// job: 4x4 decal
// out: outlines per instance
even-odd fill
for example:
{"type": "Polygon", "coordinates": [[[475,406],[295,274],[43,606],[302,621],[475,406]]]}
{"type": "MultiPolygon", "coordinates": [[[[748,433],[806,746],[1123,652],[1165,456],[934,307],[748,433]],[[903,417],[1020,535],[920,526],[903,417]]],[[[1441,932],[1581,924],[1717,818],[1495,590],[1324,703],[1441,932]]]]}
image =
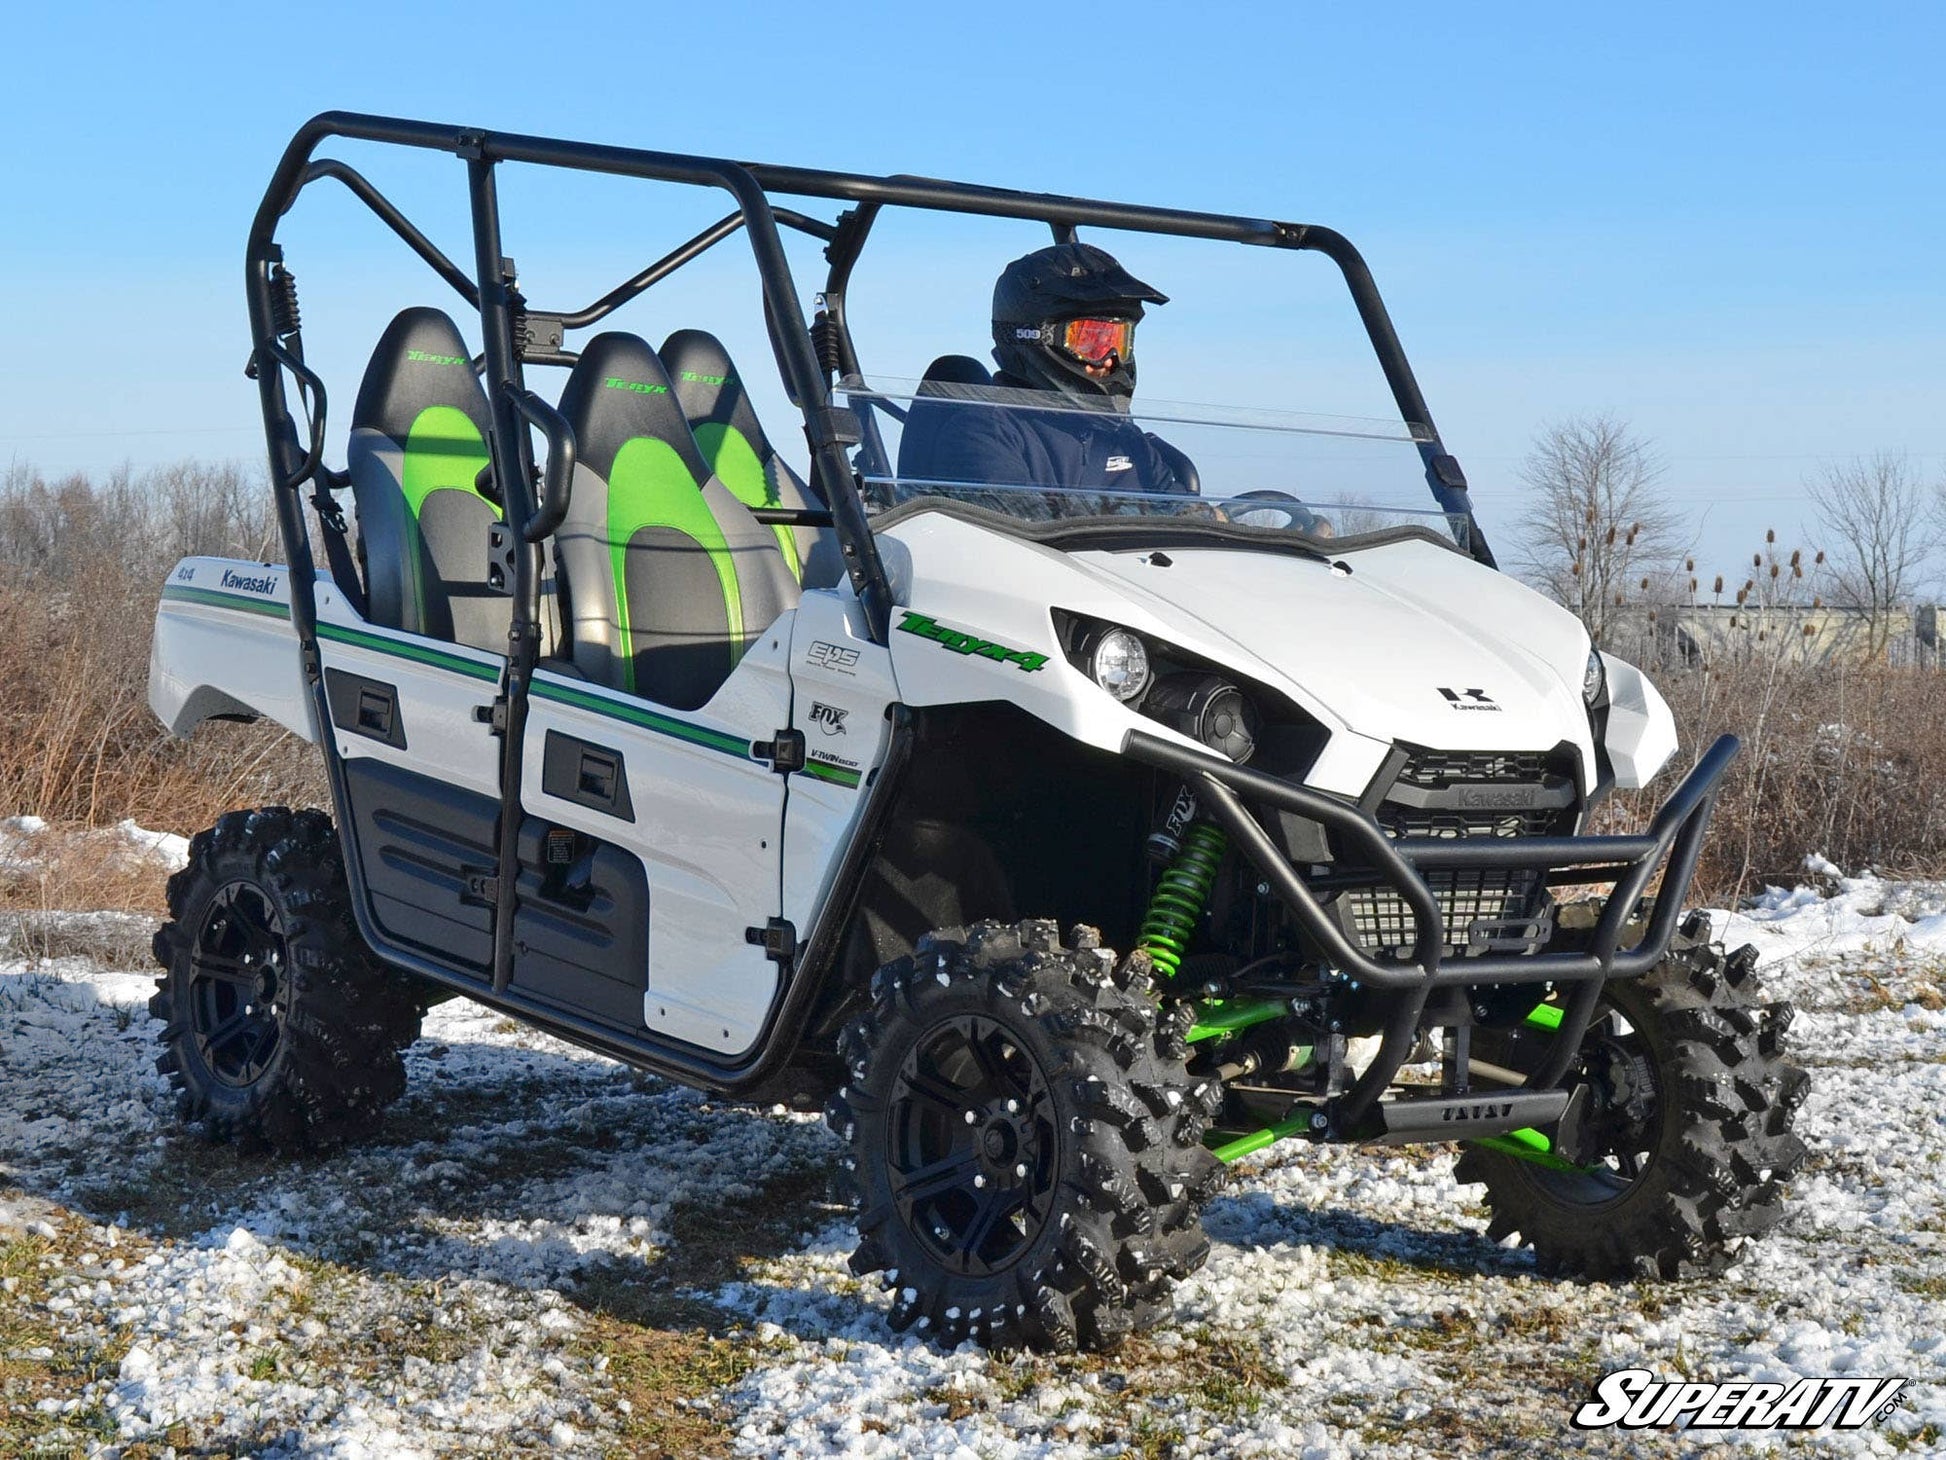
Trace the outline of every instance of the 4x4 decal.
{"type": "Polygon", "coordinates": [[[1000,662],[1011,662],[1025,672],[1039,671],[1048,661],[1048,655],[1026,650],[1009,648],[1003,644],[981,638],[976,635],[942,626],[926,615],[907,610],[898,626],[899,630],[930,639],[953,652],[1000,662]]]}

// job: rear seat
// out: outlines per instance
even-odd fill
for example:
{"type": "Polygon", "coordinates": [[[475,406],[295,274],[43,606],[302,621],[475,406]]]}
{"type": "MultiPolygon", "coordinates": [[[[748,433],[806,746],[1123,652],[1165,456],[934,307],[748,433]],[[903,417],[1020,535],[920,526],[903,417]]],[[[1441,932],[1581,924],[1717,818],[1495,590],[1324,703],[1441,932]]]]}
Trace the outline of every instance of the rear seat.
{"type": "Polygon", "coordinates": [[[488,530],[501,513],[474,485],[490,459],[487,442],[492,429],[488,403],[456,325],[438,309],[419,307],[402,311],[385,330],[371,358],[353,409],[347,461],[355,503],[371,623],[506,654],[511,600],[487,589],[488,530]]]}

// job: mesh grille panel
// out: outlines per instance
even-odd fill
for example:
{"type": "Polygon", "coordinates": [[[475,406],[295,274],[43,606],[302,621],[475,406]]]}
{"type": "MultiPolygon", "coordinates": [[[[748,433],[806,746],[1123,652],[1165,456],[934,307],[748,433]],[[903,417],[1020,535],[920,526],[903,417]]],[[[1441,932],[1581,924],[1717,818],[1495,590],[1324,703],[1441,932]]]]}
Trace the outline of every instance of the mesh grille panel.
{"type": "MultiPolygon", "coordinates": [[[[1547,935],[1546,926],[1532,927],[1547,916],[1547,894],[1539,873],[1525,870],[1461,870],[1425,874],[1442,912],[1444,942],[1449,953],[1536,947],[1547,935]]],[[[1573,765],[1542,752],[1443,752],[1404,747],[1410,756],[1394,784],[1442,794],[1458,787],[1504,786],[1539,787],[1573,781],[1573,765]]],[[[1550,835],[1572,830],[1574,807],[1509,808],[1405,805],[1389,799],[1377,808],[1377,819],[1392,836],[1453,838],[1550,835]]],[[[1414,924],[1407,904],[1388,887],[1348,892],[1343,899],[1351,931],[1369,951],[1409,953],[1414,924]]]]}

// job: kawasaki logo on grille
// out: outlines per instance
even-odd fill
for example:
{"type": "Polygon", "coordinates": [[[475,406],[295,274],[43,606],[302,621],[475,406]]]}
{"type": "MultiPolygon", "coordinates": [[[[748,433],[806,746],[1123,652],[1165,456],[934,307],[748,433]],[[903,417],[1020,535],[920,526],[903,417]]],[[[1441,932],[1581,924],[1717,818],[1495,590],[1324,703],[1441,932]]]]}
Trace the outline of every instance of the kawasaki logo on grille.
{"type": "Polygon", "coordinates": [[[1516,786],[1507,787],[1462,785],[1451,788],[1454,805],[1469,809],[1500,809],[1515,810],[1541,808],[1558,804],[1559,798],[1546,787],[1516,786]]]}

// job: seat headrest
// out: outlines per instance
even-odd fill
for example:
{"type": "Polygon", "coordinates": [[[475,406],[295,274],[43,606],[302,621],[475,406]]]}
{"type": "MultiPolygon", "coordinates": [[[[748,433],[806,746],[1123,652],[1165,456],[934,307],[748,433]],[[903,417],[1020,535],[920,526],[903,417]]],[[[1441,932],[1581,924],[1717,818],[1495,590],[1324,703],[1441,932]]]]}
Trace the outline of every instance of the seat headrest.
{"type": "Polygon", "coordinates": [[[615,457],[629,440],[644,437],[660,439],[677,452],[700,486],[712,475],[698,448],[662,360],[639,336],[611,331],[595,338],[584,347],[561,396],[560,409],[575,431],[578,460],[604,479],[611,475],[615,457]]]}
{"type": "Polygon", "coordinates": [[[723,344],[713,335],[701,330],[684,329],[673,332],[665,341],[660,352],[676,391],[681,408],[692,428],[706,423],[732,429],[742,435],[761,461],[775,455],[723,344]]]}
{"type": "Polygon", "coordinates": [[[485,393],[471,365],[470,353],[451,317],[433,307],[412,307],[399,313],[386,329],[375,348],[357,396],[351,420],[352,427],[374,429],[403,442],[421,413],[430,407],[458,408],[474,422],[483,441],[491,439],[492,422],[485,393]]]}
{"type": "Polygon", "coordinates": [[[927,387],[954,386],[986,387],[992,385],[992,376],[986,366],[973,357],[964,355],[944,355],[934,360],[925,371],[917,394],[923,396],[945,396],[959,393],[946,389],[930,389],[927,387]]]}

